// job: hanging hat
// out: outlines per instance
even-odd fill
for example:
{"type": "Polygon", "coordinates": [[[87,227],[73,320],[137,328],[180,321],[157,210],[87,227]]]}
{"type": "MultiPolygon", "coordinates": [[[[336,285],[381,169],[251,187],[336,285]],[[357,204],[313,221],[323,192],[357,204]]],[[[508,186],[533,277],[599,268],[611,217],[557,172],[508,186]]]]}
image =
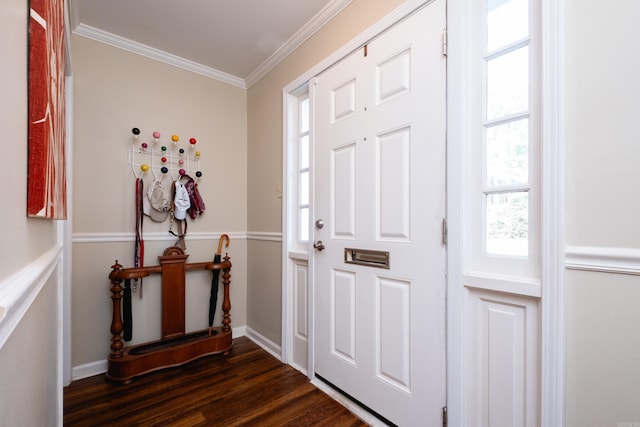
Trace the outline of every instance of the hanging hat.
{"type": "Polygon", "coordinates": [[[164,222],[168,216],[170,208],[170,197],[168,189],[164,187],[159,180],[155,180],[149,188],[147,192],[147,196],[143,201],[143,212],[147,215],[154,221],[159,222],[164,222]]]}
{"type": "Polygon", "coordinates": [[[185,219],[187,211],[191,205],[189,196],[183,184],[176,180],[175,184],[174,207],[174,215],[175,219],[181,220],[185,219]]]}

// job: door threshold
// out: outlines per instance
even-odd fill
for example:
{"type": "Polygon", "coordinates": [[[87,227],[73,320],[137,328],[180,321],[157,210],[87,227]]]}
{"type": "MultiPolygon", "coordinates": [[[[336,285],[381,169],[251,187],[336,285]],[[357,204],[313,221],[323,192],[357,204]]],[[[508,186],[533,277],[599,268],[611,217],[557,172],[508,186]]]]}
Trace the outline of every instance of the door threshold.
{"type": "Polygon", "coordinates": [[[372,427],[397,427],[396,425],[378,413],[341,390],[330,382],[325,379],[320,375],[316,374],[314,379],[310,380],[312,384],[339,403],[372,427]]]}

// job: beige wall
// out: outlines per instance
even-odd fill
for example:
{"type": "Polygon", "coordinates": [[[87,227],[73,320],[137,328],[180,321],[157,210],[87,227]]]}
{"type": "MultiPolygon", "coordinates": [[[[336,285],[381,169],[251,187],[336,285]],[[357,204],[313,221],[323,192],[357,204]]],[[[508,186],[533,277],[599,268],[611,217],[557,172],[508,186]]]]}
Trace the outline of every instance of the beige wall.
{"type": "MultiPolygon", "coordinates": [[[[135,218],[135,178],[128,162],[128,150],[132,141],[131,128],[138,127],[142,133],[139,139],[152,142],[152,131],[162,132],[160,143],[168,143],[171,134],[177,134],[186,148],[190,136],[198,140],[203,176],[199,183],[199,190],[206,204],[205,214],[194,221],[188,219],[187,250],[190,262],[211,261],[217,249],[217,234],[228,233],[243,236],[246,230],[246,158],[246,90],[227,84],[82,37],[72,36],[74,86],[73,217],[72,366],[76,367],[105,360],[109,353],[111,309],[108,275],[116,258],[125,268],[133,265],[135,218]]],[[[160,288],[153,278],[145,281],[143,298],[134,297],[134,343],[160,338],[160,288]]],[[[233,238],[228,252],[232,258],[232,327],[246,325],[246,245],[244,239],[233,238]]],[[[208,296],[211,280],[210,274],[189,274],[187,281],[187,330],[198,330],[208,326],[208,296]]],[[[169,221],[156,224],[146,217],[143,224],[145,243],[145,265],[155,265],[164,248],[175,244],[175,238],[168,234],[169,221]]],[[[144,178],[148,184],[150,175],[144,178]]]]}
{"type": "Polygon", "coordinates": [[[30,219],[26,217],[27,175],[28,154],[27,145],[27,24],[28,2],[21,0],[9,0],[1,2],[0,35],[4,41],[0,48],[4,60],[0,62],[0,123],[3,141],[1,146],[6,147],[3,168],[5,175],[5,182],[0,188],[2,204],[2,221],[11,235],[5,237],[5,245],[0,258],[0,280],[9,276],[51,248],[56,240],[56,231],[55,222],[46,220],[30,219]]]}
{"type": "MultiPolygon", "coordinates": [[[[640,57],[638,53],[640,3],[634,0],[622,0],[608,7],[595,0],[565,0],[565,96],[567,211],[567,245],[576,247],[625,248],[640,249],[640,197],[637,188],[640,181],[640,57]]],[[[640,280],[639,276],[576,271],[569,271],[567,275],[566,306],[566,426],[612,426],[640,424],[640,309],[640,280]]]]}
{"type": "Polygon", "coordinates": [[[603,246],[638,248],[640,232],[640,203],[635,196],[634,184],[640,182],[640,168],[637,163],[640,158],[640,105],[638,101],[640,94],[640,56],[636,54],[639,35],[640,3],[634,0],[621,0],[613,7],[602,8],[602,3],[592,0],[585,1],[567,0],[565,61],[566,109],[568,238],[570,245],[603,246]]]}
{"type": "MultiPolygon", "coordinates": [[[[0,133],[3,139],[2,145],[5,149],[5,160],[2,165],[6,180],[0,188],[0,199],[2,203],[3,241],[0,259],[0,286],[18,271],[29,268],[39,256],[56,246],[57,238],[57,226],[55,221],[26,218],[27,168],[27,43],[28,0],[5,0],[0,3],[0,53],[3,59],[0,64],[0,133]]],[[[58,360],[57,327],[57,277],[55,273],[46,282],[0,350],[0,425],[46,426],[56,425],[58,416],[57,364],[58,360]]],[[[6,327],[2,319],[0,314],[0,328],[6,327]]]]}
{"type": "MultiPolygon", "coordinates": [[[[398,0],[356,0],[333,20],[268,74],[248,90],[248,230],[254,232],[282,232],[282,199],[276,197],[276,187],[283,181],[282,170],[282,95],[283,88],[361,33],[403,2],[398,0]]],[[[281,258],[282,244],[277,242],[248,241],[251,256],[248,271],[248,325],[278,345],[281,345],[281,258]],[[262,304],[266,297],[272,304],[262,304]]]]}
{"type": "MultiPolygon", "coordinates": [[[[225,153],[202,164],[206,175],[201,187],[208,209],[202,220],[189,226],[195,232],[281,232],[281,200],[276,197],[276,187],[282,180],[282,88],[401,2],[356,0],[348,9],[256,85],[245,91],[81,38],[73,38],[75,88],[74,233],[126,233],[134,231],[132,210],[123,208],[133,199],[133,180],[125,158],[131,127],[199,137],[204,153],[225,153]],[[211,192],[213,178],[221,192],[211,192]]],[[[640,207],[634,185],[639,181],[640,92],[637,47],[640,6],[633,0],[623,0],[610,9],[595,1],[565,0],[565,111],[567,162],[567,241],[568,245],[638,248],[640,207]]],[[[640,380],[639,287],[637,276],[569,271],[567,277],[566,314],[566,426],[617,426],[617,422],[640,422],[637,392],[640,380]]],[[[25,267],[56,243],[55,222],[25,218],[27,149],[26,46],[27,1],[9,0],[0,3],[0,39],[17,41],[1,44],[0,81],[0,129],[6,144],[11,144],[11,162],[5,162],[5,185],[0,186],[0,199],[13,201],[3,205],[6,248],[0,258],[0,281],[25,267]]],[[[0,419],[8,425],[55,425],[55,356],[58,350],[53,339],[56,314],[49,302],[58,297],[50,279],[0,352],[0,419]]],[[[108,353],[110,303],[106,276],[114,258],[129,264],[132,242],[73,243],[73,366],[103,360],[108,353]]],[[[280,243],[256,241],[233,242],[230,251],[234,259],[232,309],[234,327],[246,323],[278,344],[280,340],[280,243]]],[[[134,327],[142,336],[151,335],[158,326],[150,308],[141,311],[134,327]]],[[[209,259],[215,244],[206,241],[187,242],[194,260],[209,259]]],[[[147,264],[152,263],[166,242],[148,242],[147,264]]],[[[156,300],[151,282],[145,289],[144,304],[152,305],[156,300]]],[[[208,286],[208,278],[201,277],[192,300],[208,286]]],[[[145,222],[145,232],[163,233],[162,227],[145,222]]]]}
{"type": "Polygon", "coordinates": [[[621,422],[640,423],[640,395],[638,391],[640,384],[640,350],[638,301],[640,301],[640,282],[637,276],[573,271],[568,275],[566,299],[567,303],[566,406],[566,427],[597,426],[607,426],[618,427],[621,422]]]}

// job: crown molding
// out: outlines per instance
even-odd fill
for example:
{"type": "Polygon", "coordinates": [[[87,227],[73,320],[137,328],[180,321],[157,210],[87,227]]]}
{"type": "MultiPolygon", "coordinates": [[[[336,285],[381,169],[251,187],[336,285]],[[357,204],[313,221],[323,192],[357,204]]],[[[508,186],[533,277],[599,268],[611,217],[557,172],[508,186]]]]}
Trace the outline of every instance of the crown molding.
{"type": "Polygon", "coordinates": [[[84,24],[78,24],[73,31],[73,34],[85,37],[100,42],[143,56],[189,71],[244,89],[247,88],[244,80],[240,78],[206,66],[201,64],[166,52],[113,34],[84,24]]]}
{"type": "Polygon", "coordinates": [[[73,4],[70,13],[71,28],[74,28],[73,34],[91,39],[183,69],[241,88],[246,89],[257,82],[286,58],[345,8],[353,2],[353,0],[334,0],[329,3],[298,31],[282,46],[265,61],[261,64],[245,79],[205,66],[201,64],[134,41],[78,22],[77,6],[73,4]]]}
{"type": "Polygon", "coordinates": [[[299,30],[282,46],[265,61],[252,72],[245,80],[247,89],[257,82],[286,58],[323,27],[345,8],[351,4],[354,0],[334,0],[329,3],[306,24],[299,30]]]}

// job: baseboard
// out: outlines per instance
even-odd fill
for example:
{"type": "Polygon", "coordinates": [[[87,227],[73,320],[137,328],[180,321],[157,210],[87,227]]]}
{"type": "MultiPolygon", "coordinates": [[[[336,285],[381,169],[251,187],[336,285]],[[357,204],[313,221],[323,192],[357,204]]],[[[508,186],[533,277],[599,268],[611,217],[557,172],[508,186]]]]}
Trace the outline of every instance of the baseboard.
{"type": "Polygon", "coordinates": [[[259,346],[276,358],[282,362],[282,351],[281,347],[261,334],[247,326],[246,329],[246,336],[259,346]]]}
{"type": "Polygon", "coordinates": [[[78,380],[102,374],[107,372],[107,359],[102,360],[86,364],[75,367],[73,367],[71,373],[71,377],[72,381],[78,380]]]}
{"type": "MultiPolygon", "coordinates": [[[[77,366],[72,368],[71,376],[72,381],[78,380],[106,373],[108,368],[108,364],[107,359],[97,361],[77,366]]],[[[240,326],[242,327],[232,328],[232,334],[234,339],[241,337],[246,335],[246,326],[240,326]]]]}

